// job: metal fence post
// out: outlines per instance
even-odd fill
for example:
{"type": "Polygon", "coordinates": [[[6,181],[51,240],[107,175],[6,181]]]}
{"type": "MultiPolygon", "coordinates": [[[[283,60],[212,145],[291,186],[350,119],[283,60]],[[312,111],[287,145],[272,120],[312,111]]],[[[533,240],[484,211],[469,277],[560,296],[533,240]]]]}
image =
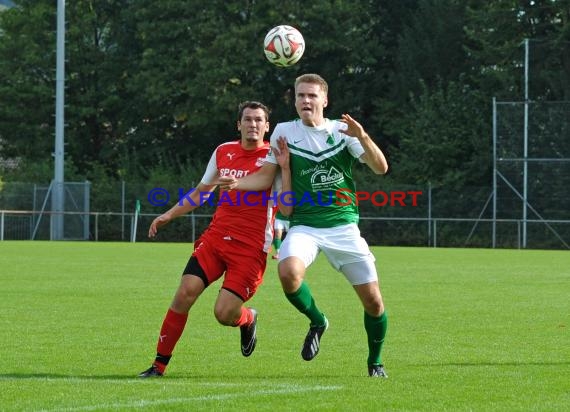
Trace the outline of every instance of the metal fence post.
{"type": "Polygon", "coordinates": [[[431,182],[429,182],[428,185],[428,248],[431,244],[431,232],[432,206],[432,189],[431,182]]]}
{"type": "Polygon", "coordinates": [[[434,219],[433,222],[433,247],[436,248],[437,246],[437,219],[434,219]]]}
{"type": "Polygon", "coordinates": [[[121,182],[121,235],[121,240],[124,240],[125,230],[125,193],[126,189],[125,186],[125,182],[123,179],[121,182]]]}

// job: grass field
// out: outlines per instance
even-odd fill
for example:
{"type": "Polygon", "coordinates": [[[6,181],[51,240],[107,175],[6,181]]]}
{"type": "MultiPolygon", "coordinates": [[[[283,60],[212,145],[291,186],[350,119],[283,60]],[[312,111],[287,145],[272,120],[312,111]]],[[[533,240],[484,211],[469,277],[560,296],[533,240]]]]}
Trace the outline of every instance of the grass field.
{"type": "Polygon", "coordinates": [[[0,242],[0,389],[0,411],[64,411],[151,410],[322,411],[570,411],[570,252],[561,251],[401,248],[374,248],[389,316],[389,328],[383,356],[389,380],[369,379],[366,370],[366,350],[362,310],[353,291],[341,275],[331,270],[322,255],[306,276],[318,303],[331,322],[323,339],[319,356],[309,363],[302,360],[299,353],[309,322],[290,305],[281,293],[274,261],[269,261],[265,281],[251,304],[260,311],[257,349],[250,358],[241,357],[238,329],[219,326],[213,316],[213,304],[218,287],[214,285],[197,301],[164,379],[138,380],[135,376],[149,366],[154,356],[158,332],[192,245],[186,244],[144,243],[0,242]]]}

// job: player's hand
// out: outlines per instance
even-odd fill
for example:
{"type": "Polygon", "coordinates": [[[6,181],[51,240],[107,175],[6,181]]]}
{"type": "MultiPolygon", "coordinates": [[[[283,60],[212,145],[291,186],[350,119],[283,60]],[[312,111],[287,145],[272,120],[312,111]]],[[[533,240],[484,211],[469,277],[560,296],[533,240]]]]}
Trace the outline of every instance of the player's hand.
{"type": "Polygon", "coordinates": [[[290,155],[289,150],[287,144],[287,139],[281,135],[277,140],[277,144],[278,146],[276,151],[274,149],[275,157],[279,165],[282,169],[289,169],[289,163],[290,155]]]}
{"type": "Polygon", "coordinates": [[[342,114],[340,121],[348,126],[344,129],[338,131],[349,136],[358,138],[359,140],[363,138],[367,135],[362,125],[348,114],[342,114]]]}
{"type": "Polygon", "coordinates": [[[150,226],[148,234],[149,238],[151,238],[155,237],[157,233],[159,228],[165,225],[170,222],[171,218],[172,217],[168,214],[166,213],[161,215],[154,219],[150,226]]]}
{"type": "Polygon", "coordinates": [[[216,183],[216,184],[220,186],[221,189],[226,190],[231,190],[236,189],[238,185],[238,181],[239,180],[234,177],[230,176],[222,176],[224,177],[219,177],[216,183]]]}

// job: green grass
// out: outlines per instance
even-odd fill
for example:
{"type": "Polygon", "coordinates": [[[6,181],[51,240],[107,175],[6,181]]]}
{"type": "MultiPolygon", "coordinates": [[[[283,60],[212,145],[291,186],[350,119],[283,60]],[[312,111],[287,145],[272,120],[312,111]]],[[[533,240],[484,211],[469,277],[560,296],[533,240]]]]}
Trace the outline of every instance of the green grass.
{"type": "Polygon", "coordinates": [[[191,249],[189,244],[143,243],[0,242],[0,411],[62,411],[147,410],[326,411],[411,411],[553,411],[570,409],[570,253],[561,251],[401,248],[374,248],[389,316],[389,330],[383,354],[389,380],[369,379],[366,375],[366,350],[362,310],[354,292],[340,274],[331,270],[322,255],[306,276],[321,309],[332,323],[323,339],[320,354],[312,363],[301,360],[300,349],[309,322],[287,302],[280,290],[275,261],[269,261],[265,281],[251,303],[260,311],[257,350],[250,358],[242,358],[239,348],[239,330],[218,325],[212,313],[218,284],[207,290],[192,310],[187,326],[164,379],[138,380],[133,377],[149,366],[154,356],[159,328],[191,249]]]}

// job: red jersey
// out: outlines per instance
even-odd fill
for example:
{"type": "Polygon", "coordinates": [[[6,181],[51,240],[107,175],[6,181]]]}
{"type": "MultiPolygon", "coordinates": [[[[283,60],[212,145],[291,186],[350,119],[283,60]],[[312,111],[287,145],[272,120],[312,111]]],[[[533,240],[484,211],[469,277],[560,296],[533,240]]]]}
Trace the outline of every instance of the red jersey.
{"type": "MultiPolygon", "coordinates": [[[[220,190],[218,196],[213,196],[211,202],[218,206],[208,229],[221,234],[229,239],[242,241],[253,248],[259,248],[267,252],[270,248],[273,236],[273,222],[277,203],[271,200],[272,187],[264,191],[254,192],[235,190],[228,191],[220,190]]],[[[251,150],[244,150],[239,140],[219,145],[212,155],[202,180],[203,184],[212,184],[218,176],[233,176],[237,178],[243,177],[255,172],[260,169],[270,148],[269,142],[265,142],[262,147],[251,150]]]]}

